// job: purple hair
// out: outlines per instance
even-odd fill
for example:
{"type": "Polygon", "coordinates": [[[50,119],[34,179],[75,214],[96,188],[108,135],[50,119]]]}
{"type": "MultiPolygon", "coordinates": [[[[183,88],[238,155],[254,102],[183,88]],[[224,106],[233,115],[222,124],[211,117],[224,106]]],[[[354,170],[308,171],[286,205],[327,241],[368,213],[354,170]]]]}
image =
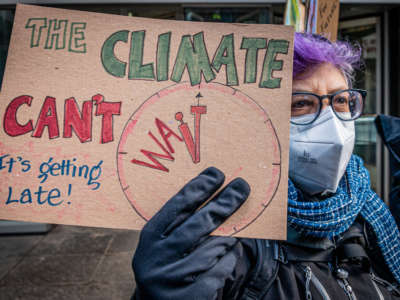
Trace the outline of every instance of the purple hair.
{"type": "Polygon", "coordinates": [[[360,64],[361,49],[358,45],[354,46],[347,42],[341,41],[332,42],[325,38],[316,34],[300,33],[295,33],[294,44],[293,73],[293,79],[307,70],[320,64],[328,62],[334,65],[342,72],[350,87],[352,84],[354,70],[360,68],[361,62],[360,64]]]}

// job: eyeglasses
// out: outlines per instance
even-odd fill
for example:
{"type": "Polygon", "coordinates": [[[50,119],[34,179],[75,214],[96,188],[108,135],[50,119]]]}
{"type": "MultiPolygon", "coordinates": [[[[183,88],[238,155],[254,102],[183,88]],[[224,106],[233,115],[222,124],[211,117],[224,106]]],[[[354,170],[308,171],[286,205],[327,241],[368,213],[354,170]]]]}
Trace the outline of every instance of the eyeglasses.
{"type": "Polygon", "coordinates": [[[291,123],[298,125],[307,125],[312,123],[317,119],[321,112],[322,108],[322,101],[325,97],[329,99],[329,104],[337,117],[343,121],[351,121],[360,117],[363,110],[363,104],[368,91],[357,89],[346,89],[348,90],[343,90],[330,94],[320,96],[312,93],[304,92],[298,92],[292,93],[291,114],[291,123]]]}

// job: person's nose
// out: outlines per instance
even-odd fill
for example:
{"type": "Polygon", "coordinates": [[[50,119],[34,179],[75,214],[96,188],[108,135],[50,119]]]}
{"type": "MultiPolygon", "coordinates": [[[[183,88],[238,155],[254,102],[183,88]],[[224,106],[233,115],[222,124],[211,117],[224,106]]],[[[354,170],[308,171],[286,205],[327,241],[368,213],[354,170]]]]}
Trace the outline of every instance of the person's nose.
{"type": "Polygon", "coordinates": [[[323,110],[329,106],[329,99],[328,97],[324,97],[322,100],[322,105],[321,110],[323,110]]]}

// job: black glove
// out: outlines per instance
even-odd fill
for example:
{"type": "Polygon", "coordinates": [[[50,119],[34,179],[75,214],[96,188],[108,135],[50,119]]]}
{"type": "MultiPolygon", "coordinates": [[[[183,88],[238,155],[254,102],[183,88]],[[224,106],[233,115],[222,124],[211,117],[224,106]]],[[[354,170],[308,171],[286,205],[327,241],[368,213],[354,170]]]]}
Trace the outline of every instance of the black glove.
{"type": "Polygon", "coordinates": [[[211,300],[216,298],[218,292],[224,285],[225,281],[233,272],[237,259],[241,254],[242,248],[237,239],[232,237],[221,237],[209,236],[224,220],[234,213],[247,198],[250,192],[250,187],[243,179],[237,178],[230,183],[216,196],[203,207],[198,209],[204,203],[221,187],[224,181],[224,173],[212,167],[207,169],[183,187],[181,191],[171,198],[153,218],[144,226],[136,252],[133,259],[133,267],[137,286],[134,298],[143,300],[160,299],[186,300],[199,299],[211,300]]]}

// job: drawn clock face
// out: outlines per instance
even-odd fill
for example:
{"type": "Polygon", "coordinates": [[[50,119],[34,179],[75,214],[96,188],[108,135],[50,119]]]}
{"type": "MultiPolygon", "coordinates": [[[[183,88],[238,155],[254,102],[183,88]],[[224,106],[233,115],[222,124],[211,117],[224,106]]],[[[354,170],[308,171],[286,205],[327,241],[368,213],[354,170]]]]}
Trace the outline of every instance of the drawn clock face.
{"type": "Polygon", "coordinates": [[[117,157],[118,174],[122,190],[135,211],[144,221],[148,221],[162,206],[169,199],[187,182],[209,166],[215,166],[225,173],[226,183],[237,177],[243,177],[251,186],[251,195],[238,211],[216,230],[215,234],[234,235],[245,229],[251,224],[261,217],[273,199],[279,184],[281,172],[281,159],[280,144],[273,125],[265,110],[251,98],[238,90],[218,83],[208,83],[192,86],[188,83],[180,83],[161,90],[146,100],[132,115],[125,126],[119,142],[117,157]]]}

